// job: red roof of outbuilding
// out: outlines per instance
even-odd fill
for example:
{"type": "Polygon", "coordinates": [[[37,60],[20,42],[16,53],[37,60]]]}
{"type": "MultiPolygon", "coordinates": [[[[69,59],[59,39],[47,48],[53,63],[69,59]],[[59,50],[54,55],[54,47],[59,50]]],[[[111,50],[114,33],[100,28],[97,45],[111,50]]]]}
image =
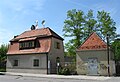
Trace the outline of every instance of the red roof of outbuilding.
{"type": "Polygon", "coordinates": [[[107,48],[107,44],[99,37],[101,36],[98,36],[94,31],[85,41],[77,50],[79,51],[80,50],[95,50],[106,49],[107,48]]]}

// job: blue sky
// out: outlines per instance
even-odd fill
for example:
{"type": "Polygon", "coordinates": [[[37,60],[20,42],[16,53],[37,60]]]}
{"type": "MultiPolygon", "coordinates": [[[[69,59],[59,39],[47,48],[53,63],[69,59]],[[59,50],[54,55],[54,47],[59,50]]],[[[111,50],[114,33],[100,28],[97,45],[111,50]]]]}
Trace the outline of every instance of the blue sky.
{"type": "MultiPolygon", "coordinates": [[[[78,9],[83,11],[86,12],[91,9],[93,10],[95,14],[99,9],[99,11],[104,10],[110,13],[111,16],[114,20],[116,22],[117,32],[118,33],[120,34],[120,9],[119,4],[120,6],[120,0],[1,0],[0,3],[0,44],[7,43],[9,43],[9,40],[13,38],[14,35],[17,35],[25,31],[25,30],[29,30],[32,24],[35,24],[35,21],[38,20],[39,27],[42,27],[41,22],[43,20],[47,21],[46,22],[45,26],[48,27],[49,27],[55,31],[57,33],[62,36],[63,34],[62,30],[63,28],[64,23],[63,23],[66,18],[67,11],[73,9],[78,9]]],[[[67,38],[65,38],[65,41],[67,41],[67,38]]]]}

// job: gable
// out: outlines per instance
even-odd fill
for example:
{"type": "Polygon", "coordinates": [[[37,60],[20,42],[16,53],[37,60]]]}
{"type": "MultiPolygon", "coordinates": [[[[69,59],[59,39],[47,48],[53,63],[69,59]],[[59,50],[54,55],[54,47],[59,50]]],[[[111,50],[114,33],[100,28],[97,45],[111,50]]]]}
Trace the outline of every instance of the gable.
{"type": "Polygon", "coordinates": [[[79,50],[95,50],[106,49],[107,47],[107,45],[95,32],[91,34],[86,40],[78,49],[79,50]]]}

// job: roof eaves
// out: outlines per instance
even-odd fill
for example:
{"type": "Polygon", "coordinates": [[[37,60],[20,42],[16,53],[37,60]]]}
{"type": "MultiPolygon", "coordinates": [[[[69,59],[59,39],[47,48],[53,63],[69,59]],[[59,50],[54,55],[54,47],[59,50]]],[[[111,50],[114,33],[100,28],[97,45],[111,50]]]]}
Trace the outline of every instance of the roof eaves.
{"type": "Polygon", "coordinates": [[[7,56],[18,55],[25,55],[38,54],[48,54],[48,52],[40,52],[36,53],[21,53],[11,54],[7,53],[7,56]]]}
{"type": "Polygon", "coordinates": [[[59,39],[64,40],[63,38],[56,33],[51,29],[48,27],[47,27],[50,31],[52,36],[53,36],[59,39]],[[54,34],[57,35],[57,37],[53,35],[54,34]],[[52,33],[53,33],[53,34],[52,34],[52,33]]]}
{"type": "Polygon", "coordinates": [[[39,35],[35,36],[31,36],[29,37],[17,38],[18,39],[14,38],[11,40],[10,41],[10,42],[15,41],[19,41],[21,39],[30,38],[35,37],[39,38],[37,37],[47,37],[49,35],[39,35]]]}
{"type": "Polygon", "coordinates": [[[76,52],[85,51],[101,51],[99,50],[103,51],[101,50],[107,50],[107,48],[103,48],[105,49],[96,49],[84,50],[76,50],[76,52]]]}

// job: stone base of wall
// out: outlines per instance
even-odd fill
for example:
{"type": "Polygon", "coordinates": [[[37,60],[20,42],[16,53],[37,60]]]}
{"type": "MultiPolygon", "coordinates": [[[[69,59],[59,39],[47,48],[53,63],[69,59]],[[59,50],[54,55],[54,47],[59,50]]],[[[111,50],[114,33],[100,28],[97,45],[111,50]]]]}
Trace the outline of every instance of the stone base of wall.
{"type": "Polygon", "coordinates": [[[27,73],[40,74],[47,74],[47,69],[15,69],[7,68],[6,71],[8,72],[12,72],[23,73],[27,73]]]}

